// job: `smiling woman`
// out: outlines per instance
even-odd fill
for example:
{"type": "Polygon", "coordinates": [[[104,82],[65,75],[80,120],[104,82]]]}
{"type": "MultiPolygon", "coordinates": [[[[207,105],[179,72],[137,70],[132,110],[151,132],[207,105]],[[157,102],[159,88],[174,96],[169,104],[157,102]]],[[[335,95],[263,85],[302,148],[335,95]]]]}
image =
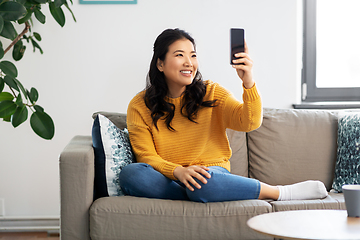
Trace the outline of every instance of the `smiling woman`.
{"type": "Polygon", "coordinates": [[[175,42],[170,46],[165,58],[163,61],[159,59],[157,64],[160,72],[162,72],[165,76],[165,80],[168,87],[169,94],[168,95],[169,97],[174,98],[180,97],[185,90],[187,86],[191,84],[196,75],[198,66],[198,62],[196,56],[196,52],[192,43],[192,42],[186,39],[182,39],[175,42]]]}
{"type": "Polygon", "coordinates": [[[203,81],[198,69],[198,64],[194,39],[187,32],[177,29],[167,29],[160,34],[154,44],[154,52],[149,71],[149,80],[146,89],[135,96],[129,104],[127,114],[127,124],[130,140],[137,162],[125,166],[120,173],[120,182],[121,188],[126,195],[142,197],[203,202],[215,202],[251,199],[268,199],[281,200],[318,198],[325,197],[327,193],[324,184],[318,181],[304,182],[288,186],[277,187],[268,185],[257,180],[236,175],[230,173],[230,161],[231,151],[226,133],[226,128],[246,132],[251,131],[259,127],[262,121],[262,110],[261,100],[252,77],[252,68],[253,64],[245,44],[245,52],[238,52],[234,55],[241,58],[233,60],[233,66],[243,85],[243,99],[244,103],[240,103],[230,92],[220,85],[209,80],[203,81]]]}
{"type": "Polygon", "coordinates": [[[148,80],[144,98],[147,108],[151,110],[151,116],[157,129],[157,121],[164,116],[167,129],[174,130],[170,124],[174,116],[174,105],[166,100],[167,97],[176,98],[183,95],[184,104],[181,109],[185,111],[188,119],[192,122],[200,106],[205,107],[210,107],[214,106],[215,100],[205,101],[203,99],[206,93],[205,84],[202,80],[201,74],[198,70],[198,64],[196,56],[196,47],[194,39],[186,32],[178,29],[174,30],[168,29],[163,32],[156,40],[154,44],[154,54],[150,66],[148,80]]]}

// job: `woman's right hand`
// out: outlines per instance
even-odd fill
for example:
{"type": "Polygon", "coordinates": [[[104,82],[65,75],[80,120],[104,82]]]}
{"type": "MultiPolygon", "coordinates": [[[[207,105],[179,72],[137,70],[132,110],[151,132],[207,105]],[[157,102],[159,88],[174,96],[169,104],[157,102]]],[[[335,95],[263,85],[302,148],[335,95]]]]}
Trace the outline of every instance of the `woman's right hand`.
{"type": "Polygon", "coordinates": [[[193,166],[185,167],[180,166],[175,168],[173,175],[187,187],[190,191],[194,191],[194,188],[191,186],[194,186],[199,189],[201,188],[200,183],[196,182],[194,178],[198,179],[200,181],[204,184],[208,183],[207,182],[206,178],[211,178],[211,175],[207,172],[210,169],[204,166],[194,165],[193,166]]]}

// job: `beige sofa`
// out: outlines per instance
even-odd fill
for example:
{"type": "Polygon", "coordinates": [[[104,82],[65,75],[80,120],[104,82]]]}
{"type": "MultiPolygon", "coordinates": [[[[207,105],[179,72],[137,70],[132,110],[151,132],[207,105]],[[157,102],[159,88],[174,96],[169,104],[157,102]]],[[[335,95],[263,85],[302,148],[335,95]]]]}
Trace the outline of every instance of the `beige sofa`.
{"type": "MultiPolygon", "coordinates": [[[[169,239],[173,240],[198,239],[270,239],[251,230],[246,223],[248,219],[256,215],[276,211],[314,209],[346,209],[343,195],[338,193],[331,193],[324,199],[296,201],[271,201],[253,200],[211,203],[202,203],[141,198],[128,196],[100,198],[93,202],[94,164],[94,155],[91,136],[75,136],[62,152],[60,157],[61,199],[61,239],[65,240],[82,239],[105,240],[132,239],[160,240],[169,239]]],[[[337,148],[337,112],[310,110],[290,110],[264,109],[264,117],[262,126],[258,129],[249,133],[245,133],[227,130],[233,154],[231,158],[232,173],[255,178],[267,183],[277,185],[289,184],[310,179],[317,179],[323,181],[330,192],[334,173],[337,148]]],[[[122,129],[125,125],[125,115],[110,113],[103,113],[122,129]]]]}

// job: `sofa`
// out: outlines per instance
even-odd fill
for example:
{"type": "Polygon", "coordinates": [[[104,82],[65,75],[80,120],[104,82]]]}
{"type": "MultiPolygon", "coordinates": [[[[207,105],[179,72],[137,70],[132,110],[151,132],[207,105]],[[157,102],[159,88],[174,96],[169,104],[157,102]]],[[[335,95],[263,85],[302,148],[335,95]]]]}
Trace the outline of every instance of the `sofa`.
{"type": "MultiPolygon", "coordinates": [[[[318,209],[346,209],[343,194],[331,191],[337,157],[338,111],[316,110],[272,109],[263,109],[263,122],[260,128],[249,133],[239,132],[227,129],[227,133],[232,151],[231,164],[231,173],[257,179],[263,182],[274,185],[281,185],[290,184],[311,179],[323,181],[330,194],[325,199],[281,201],[261,200],[249,200],[225,202],[205,203],[152,199],[128,196],[112,197],[104,197],[94,200],[94,153],[91,136],[75,136],[64,149],[60,155],[61,219],[61,240],[88,239],[98,240],[139,239],[153,240],[176,239],[271,239],[270,237],[257,233],[247,226],[248,219],[259,214],[280,211],[318,209]]],[[[126,114],[100,112],[120,128],[126,127],[126,114]]]]}

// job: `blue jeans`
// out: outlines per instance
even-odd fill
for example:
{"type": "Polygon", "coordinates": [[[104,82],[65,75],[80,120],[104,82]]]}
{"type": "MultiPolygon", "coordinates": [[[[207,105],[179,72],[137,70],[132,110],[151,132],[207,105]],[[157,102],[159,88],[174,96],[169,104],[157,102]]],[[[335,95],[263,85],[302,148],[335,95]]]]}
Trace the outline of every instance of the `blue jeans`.
{"type": "Polygon", "coordinates": [[[126,195],[141,197],[177,200],[187,200],[199,202],[216,202],[255,199],[259,198],[260,188],[260,182],[257,180],[232,174],[224,168],[216,166],[208,167],[211,178],[207,179],[207,184],[204,184],[196,179],[195,179],[201,186],[201,190],[194,187],[195,191],[191,191],[187,188],[179,181],[173,181],[154,169],[150,165],[143,163],[132,163],[123,168],[120,174],[120,184],[123,191],[126,195]]]}

